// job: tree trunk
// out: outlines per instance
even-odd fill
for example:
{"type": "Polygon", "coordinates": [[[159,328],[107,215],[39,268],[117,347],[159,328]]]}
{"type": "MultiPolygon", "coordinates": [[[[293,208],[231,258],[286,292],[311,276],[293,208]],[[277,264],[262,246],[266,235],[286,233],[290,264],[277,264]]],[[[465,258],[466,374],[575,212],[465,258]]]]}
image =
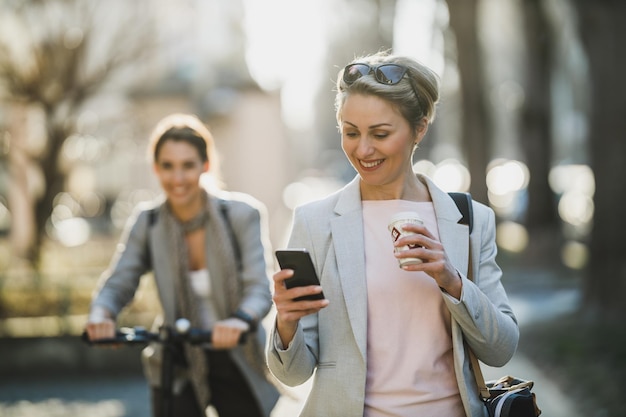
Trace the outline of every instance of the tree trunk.
{"type": "Polygon", "coordinates": [[[590,132],[589,140],[591,167],[595,175],[596,187],[594,198],[595,209],[593,229],[590,240],[590,264],[585,276],[584,297],[586,311],[599,319],[617,319],[626,315],[626,304],[622,301],[626,290],[626,217],[625,213],[626,201],[626,137],[626,118],[624,114],[626,107],[626,84],[623,79],[626,72],[626,56],[623,50],[623,41],[626,37],[626,2],[615,0],[598,0],[594,1],[576,0],[575,4],[578,10],[579,28],[582,41],[588,57],[591,93],[590,132]]]}
{"type": "Polygon", "coordinates": [[[54,208],[54,200],[58,194],[64,191],[64,186],[66,175],[62,170],[59,160],[60,155],[65,139],[69,136],[69,132],[54,122],[52,114],[47,114],[46,121],[48,129],[47,155],[41,158],[40,163],[46,191],[41,197],[36,200],[34,209],[35,215],[35,241],[29,259],[35,268],[39,271],[41,260],[41,255],[42,243],[46,233],[46,224],[51,215],[54,208]]]}
{"type": "MultiPolygon", "coordinates": [[[[33,209],[34,199],[31,191],[33,188],[31,171],[36,168],[32,166],[32,162],[29,157],[28,152],[24,143],[27,135],[28,104],[13,101],[9,107],[10,111],[8,119],[10,122],[8,126],[10,151],[8,157],[9,175],[11,179],[8,183],[8,200],[9,210],[12,214],[10,240],[12,249],[19,259],[31,259],[32,250],[36,237],[35,226],[35,217],[33,209]]],[[[28,261],[32,266],[32,261],[28,261]]]]}
{"type": "Polygon", "coordinates": [[[486,168],[490,159],[491,139],[492,131],[490,121],[482,64],[483,60],[478,36],[477,17],[477,8],[478,0],[448,0],[450,19],[450,24],[456,36],[458,64],[461,82],[462,116],[461,128],[462,136],[461,141],[464,153],[466,157],[471,177],[471,184],[470,191],[475,199],[484,203],[488,203],[486,180],[486,168]]]}
{"type": "Polygon", "coordinates": [[[525,222],[532,244],[526,253],[534,262],[547,253],[554,253],[560,242],[559,220],[554,195],[550,187],[548,180],[552,162],[552,152],[551,123],[552,119],[551,102],[551,79],[554,45],[545,8],[542,6],[543,0],[526,0],[522,2],[523,11],[524,33],[526,43],[524,91],[525,89],[525,98],[521,116],[520,132],[521,142],[530,174],[528,189],[528,203],[525,222]]]}
{"type": "Polygon", "coordinates": [[[553,193],[550,188],[548,180],[552,159],[551,123],[552,119],[550,86],[551,82],[550,74],[554,48],[548,21],[541,0],[525,0],[523,4],[526,42],[527,46],[525,88],[525,99],[522,113],[521,126],[522,145],[526,154],[526,160],[531,176],[528,188],[529,197],[526,224],[531,229],[558,225],[558,219],[553,193]]]}

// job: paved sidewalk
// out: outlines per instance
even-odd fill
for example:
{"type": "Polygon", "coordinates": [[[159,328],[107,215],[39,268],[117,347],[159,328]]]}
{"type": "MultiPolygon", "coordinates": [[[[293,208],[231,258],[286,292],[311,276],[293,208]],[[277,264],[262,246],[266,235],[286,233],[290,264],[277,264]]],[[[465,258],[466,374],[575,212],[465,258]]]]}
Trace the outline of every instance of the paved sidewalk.
{"type": "Polygon", "coordinates": [[[57,375],[40,377],[34,376],[23,377],[19,376],[10,378],[3,376],[0,380],[0,416],[5,417],[151,417],[148,388],[142,375],[123,374],[118,376],[93,376],[57,375]]]}

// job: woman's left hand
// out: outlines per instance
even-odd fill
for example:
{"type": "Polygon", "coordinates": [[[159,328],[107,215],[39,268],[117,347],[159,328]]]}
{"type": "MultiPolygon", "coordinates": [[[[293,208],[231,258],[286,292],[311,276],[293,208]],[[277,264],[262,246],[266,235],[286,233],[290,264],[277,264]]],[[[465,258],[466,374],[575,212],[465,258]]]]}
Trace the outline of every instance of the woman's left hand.
{"type": "Polygon", "coordinates": [[[460,299],[462,287],[462,281],[457,271],[449,260],[442,244],[424,225],[406,224],[403,230],[415,233],[398,239],[393,246],[400,247],[408,245],[412,248],[394,254],[399,259],[406,258],[419,258],[422,262],[418,264],[408,265],[403,266],[403,269],[409,271],[423,271],[433,278],[437,283],[439,287],[455,298],[460,299]]]}
{"type": "Polygon", "coordinates": [[[235,347],[238,345],[241,335],[245,332],[249,330],[249,326],[247,323],[240,319],[232,317],[215,323],[212,330],[212,347],[215,349],[230,349],[235,347]]]}

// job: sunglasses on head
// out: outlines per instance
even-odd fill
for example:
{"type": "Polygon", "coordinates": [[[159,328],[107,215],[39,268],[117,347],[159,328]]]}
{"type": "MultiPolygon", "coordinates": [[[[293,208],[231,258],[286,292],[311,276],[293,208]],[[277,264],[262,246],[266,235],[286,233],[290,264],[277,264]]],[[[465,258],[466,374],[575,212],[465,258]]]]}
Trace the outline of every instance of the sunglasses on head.
{"type": "Polygon", "coordinates": [[[400,82],[408,70],[406,67],[396,64],[383,64],[376,66],[372,66],[362,63],[353,63],[346,66],[343,73],[343,79],[346,84],[350,85],[360,78],[373,73],[375,78],[379,83],[387,85],[394,85],[400,82]]]}

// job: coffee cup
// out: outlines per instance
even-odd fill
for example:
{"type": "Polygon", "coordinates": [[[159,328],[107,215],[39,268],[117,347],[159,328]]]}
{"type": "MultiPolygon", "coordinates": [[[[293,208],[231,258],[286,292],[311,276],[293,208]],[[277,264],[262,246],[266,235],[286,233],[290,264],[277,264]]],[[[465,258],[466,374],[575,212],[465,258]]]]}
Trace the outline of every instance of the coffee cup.
{"type": "MultiPolygon", "coordinates": [[[[389,222],[388,229],[390,232],[393,243],[406,236],[414,234],[414,232],[403,230],[403,226],[407,224],[414,224],[421,225],[424,223],[416,212],[399,212],[392,216],[389,222]]],[[[422,262],[420,258],[401,258],[398,259],[400,267],[418,264],[422,262]]],[[[394,252],[396,253],[420,246],[416,245],[405,245],[400,247],[394,247],[394,252]]]]}

